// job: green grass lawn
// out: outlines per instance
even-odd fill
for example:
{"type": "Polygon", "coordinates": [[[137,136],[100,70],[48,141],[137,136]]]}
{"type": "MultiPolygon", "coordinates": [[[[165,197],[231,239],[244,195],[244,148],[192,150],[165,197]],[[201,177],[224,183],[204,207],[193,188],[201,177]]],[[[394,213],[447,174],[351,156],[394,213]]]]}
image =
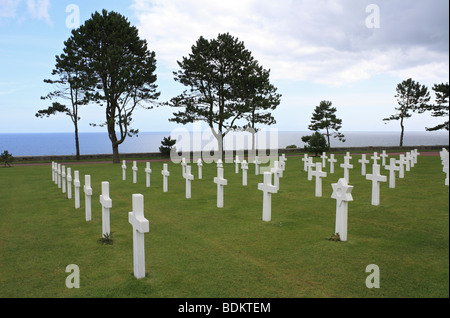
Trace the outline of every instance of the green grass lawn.
{"type": "MultiPolygon", "coordinates": [[[[127,165],[127,181],[122,181],[121,165],[103,164],[71,165],[72,171],[79,170],[82,183],[86,174],[90,174],[93,188],[92,207],[92,221],[86,223],[84,212],[84,192],[81,193],[81,209],[74,209],[74,200],[68,200],[52,181],[50,166],[20,166],[0,169],[0,297],[204,297],[208,298],[251,297],[295,298],[306,297],[449,297],[449,194],[439,157],[419,156],[419,163],[401,179],[396,180],[396,189],[388,189],[388,183],[381,184],[381,206],[371,206],[371,182],[360,175],[359,156],[353,155],[354,169],[349,172],[354,201],[349,203],[348,242],[338,242],[327,240],[334,234],[336,201],[330,197],[332,192],[331,184],[343,176],[343,170],[336,164],[334,174],[323,179],[323,198],[314,197],[315,181],[308,181],[301,157],[288,157],[284,176],[280,181],[280,191],[272,196],[272,222],[262,222],[262,192],[256,189],[263,176],[255,176],[253,163],[249,166],[247,187],[242,186],[242,176],[235,174],[233,164],[225,164],[225,178],[229,179],[225,190],[223,210],[216,208],[215,164],[203,166],[203,180],[197,180],[197,164],[191,164],[195,179],[192,184],[192,199],[185,199],[185,181],[181,175],[181,166],[170,163],[169,193],[162,192],[162,162],[152,162],[151,188],[145,188],[145,163],[139,163],[138,185],[132,183],[131,162],[127,165]],[[146,278],[137,281],[133,275],[132,230],[128,217],[134,192],[145,196],[145,217],[150,221],[150,232],[145,235],[146,261],[146,278]],[[102,245],[98,241],[102,234],[100,197],[101,181],[109,181],[112,201],[111,217],[112,245],[102,245]],[[368,275],[365,271],[368,264],[377,264],[380,270],[380,289],[367,289],[365,282],[368,275]],[[80,289],[68,289],[65,284],[68,274],[65,270],[70,263],[80,267],[80,289]]],[[[337,156],[338,164],[343,162],[342,156],[337,156]]]]}

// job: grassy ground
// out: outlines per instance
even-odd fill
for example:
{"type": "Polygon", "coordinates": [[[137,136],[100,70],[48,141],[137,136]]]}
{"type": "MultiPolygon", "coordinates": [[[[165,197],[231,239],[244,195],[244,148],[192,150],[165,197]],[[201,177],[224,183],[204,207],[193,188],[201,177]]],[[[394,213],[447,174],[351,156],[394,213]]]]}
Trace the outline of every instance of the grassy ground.
{"type": "Polygon", "coordinates": [[[234,165],[226,164],[225,208],[216,209],[216,185],[212,182],[216,172],[215,165],[204,165],[203,180],[197,180],[197,165],[191,164],[196,178],[192,185],[192,199],[185,199],[185,183],[179,165],[170,164],[169,193],[162,192],[162,162],[152,162],[151,188],[145,188],[145,163],[139,163],[138,185],[132,183],[131,163],[127,169],[128,179],[123,182],[120,165],[105,164],[73,165],[72,170],[79,170],[83,185],[85,175],[90,173],[93,187],[92,208],[93,221],[86,223],[84,215],[84,192],[81,196],[81,209],[74,209],[74,200],[68,200],[51,180],[51,166],[20,166],[0,169],[0,297],[275,297],[449,297],[449,197],[439,157],[419,157],[419,163],[402,179],[397,179],[397,189],[389,189],[387,182],[381,185],[381,206],[371,206],[371,182],[360,175],[359,156],[353,156],[354,169],[350,173],[354,201],[349,204],[348,242],[336,242],[328,240],[334,231],[336,201],[330,198],[332,192],[331,185],[343,176],[343,170],[336,165],[334,174],[324,179],[322,199],[314,196],[315,182],[308,180],[300,157],[289,157],[284,175],[280,182],[280,191],[272,196],[272,222],[262,222],[262,192],[257,190],[257,183],[262,182],[262,175],[254,176],[254,165],[250,165],[247,187],[242,186],[241,174],[234,174],[234,165]],[[133,276],[132,231],[128,218],[133,192],[145,195],[145,216],[150,222],[150,232],[146,234],[146,278],[137,281],[133,276]],[[98,241],[102,231],[99,197],[102,181],[109,181],[112,201],[111,217],[112,245],[101,245],[98,241]],[[380,267],[380,289],[367,289],[365,282],[368,275],[365,270],[370,263],[380,267]],[[67,289],[65,283],[68,274],[65,270],[70,263],[80,267],[80,289],[67,289]]]}

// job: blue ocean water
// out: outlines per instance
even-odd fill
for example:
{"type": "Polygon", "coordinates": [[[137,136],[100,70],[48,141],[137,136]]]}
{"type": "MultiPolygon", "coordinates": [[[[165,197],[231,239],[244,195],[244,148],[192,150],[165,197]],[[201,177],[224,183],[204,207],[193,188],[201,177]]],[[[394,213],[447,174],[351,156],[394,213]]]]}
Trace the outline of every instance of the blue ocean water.
{"type": "MultiPolygon", "coordinates": [[[[0,133],[0,153],[6,150],[14,156],[68,155],[76,154],[74,133],[0,133]]],[[[331,140],[331,147],[393,146],[399,146],[400,132],[343,132],[346,138],[346,143],[339,142],[336,138],[331,140]]],[[[120,153],[139,153],[158,152],[163,138],[170,136],[171,132],[142,132],[138,137],[128,138],[119,148],[120,153]]],[[[257,147],[273,148],[284,148],[289,145],[295,145],[303,148],[302,136],[311,134],[311,132],[286,132],[280,131],[269,136],[267,132],[257,133],[257,147]]],[[[107,133],[79,133],[81,154],[112,154],[112,148],[107,133]]],[[[204,132],[199,135],[195,133],[188,135],[172,133],[172,138],[178,141],[177,146],[183,150],[217,149],[214,137],[210,132],[204,132]]],[[[404,146],[449,145],[449,132],[410,132],[406,131],[404,138],[404,146]]],[[[241,139],[232,134],[228,135],[225,140],[225,149],[243,149],[252,144],[250,134],[246,133],[246,137],[241,139]]]]}

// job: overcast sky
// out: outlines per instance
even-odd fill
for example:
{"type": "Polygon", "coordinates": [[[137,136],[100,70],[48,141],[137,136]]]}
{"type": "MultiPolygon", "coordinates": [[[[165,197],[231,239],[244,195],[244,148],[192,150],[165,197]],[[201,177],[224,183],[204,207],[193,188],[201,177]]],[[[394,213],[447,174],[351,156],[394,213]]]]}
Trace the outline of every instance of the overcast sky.
{"type": "MultiPolygon", "coordinates": [[[[262,66],[271,70],[271,80],[282,95],[282,103],[274,113],[278,129],[306,131],[314,108],[323,100],[330,100],[338,110],[338,117],[343,120],[343,131],[399,131],[399,122],[384,123],[382,119],[393,114],[397,103],[394,96],[397,84],[410,77],[428,87],[433,97],[432,85],[449,81],[449,0],[277,0],[233,0],[221,1],[199,0],[93,0],[89,1],[35,0],[0,0],[0,132],[73,132],[73,127],[69,118],[61,115],[39,120],[33,114],[49,105],[39,98],[51,91],[51,87],[42,80],[50,77],[55,63],[55,56],[62,53],[63,43],[69,36],[79,9],[79,20],[82,25],[94,12],[104,9],[116,11],[127,17],[139,30],[140,36],[148,41],[149,49],[156,51],[158,84],[161,95],[160,101],[165,101],[180,93],[183,87],[173,81],[172,72],[177,70],[177,61],[189,54],[191,47],[201,35],[210,39],[227,32],[242,40],[262,66]]],[[[167,122],[174,110],[166,107],[148,111],[139,109],[133,126],[143,131],[171,131],[177,124],[167,122]]],[[[104,109],[95,105],[81,108],[80,130],[85,132],[102,131],[105,128],[93,128],[88,124],[104,122],[104,109]]],[[[406,121],[406,130],[419,131],[443,121],[426,114],[417,114],[406,121]]]]}

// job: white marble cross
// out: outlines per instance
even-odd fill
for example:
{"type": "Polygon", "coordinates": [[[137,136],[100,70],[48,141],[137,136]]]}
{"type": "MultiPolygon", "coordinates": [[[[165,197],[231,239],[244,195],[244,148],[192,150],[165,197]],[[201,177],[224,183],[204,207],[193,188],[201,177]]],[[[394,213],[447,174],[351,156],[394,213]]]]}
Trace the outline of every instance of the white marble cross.
{"type": "Polygon", "coordinates": [[[112,201],[109,195],[109,182],[102,182],[102,193],[100,196],[100,202],[102,206],[102,229],[103,237],[107,236],[111,234],[110,229],[110,210],[112,207],[112,201]]]}
{"type": "Polygon", "coordinates": [[[374,163],[372,167],[372,174],[367,174],[365,179],[373,181],[372,182],[372,199],[371,204],[377,207],[380,203],[380,182],[385,182],[387,181],[387,177],[382,175],[380,175],[380,167],[379,165],[374,163]]]}
{"type": "Polygon", "coordinates": [[[52,181],[55,182],[55,163],[53,160],[51,165],[52,171],[52,181]]]}
{"type": "Polygon", "coordinates": [[[417,149],[414,149],[414,163],[417,164],[418,162],[418,157],[420,154],[417,149]]]}
{"type": "Polygon", "coordinates": [[[330,197],[336,199],[336,213],[335,230],[335,234],[338,233],[341,241],[347,241],[347,235],[348,213],[348,202],[353,201],[351,193],[354,187],[349,185],[344,178],[340,178],[337,183],[332,184],[333,193],[330,197]]]}
{"type": "Polygon", "coordinates": [[[127,167],[126,164],[126,160],[123,160],[122,167],[121,165],[122,169],[122,179],[125,180],[126,180],[126,171],[127,167]]]}
{"type": "Polygon", "coordinates": [[[133,228],[133,262],[134,276],[138,279],[145,278],[145,246],[144,233],[149,233],[149,222],[144,216],[144,196],[141,194],[132,194],[132,210],[134,211],[128,213],[128,219],[133,228]]]}
{"type": "Polygon", "coordinates": [[[330,164],[330,174],[334,174],[334,163],[338,162],[337,161],[334,156],[334,154],[330,154],[330,159],[329,157],[328,161],[330,164]]]}
{"type": "Polygon", "coordinates": [[[413,168],[414,168],[415,164],[414,156],[415,156],[414,152],[412,149],[409,153],[410,167],[413,168]]]}
{"type": "Polygon", "coordinates": [[[279,158],[278,165],[281,171],[280,176],[281,177],[283,177],[283,173],[285,169],[285,160],[283,160],[282,156],[279,156],[279,158]]]}
{"type": "Polygon", "coordinates": [[[278,161],[274,161],[274,167],[270,169],[272,170],[270,172],[274,174],[274,185],[276,188],[278,192],[279,189],[279,179],[282,173],[282,171],[279,167],[279,163],[278,161]]]}
{"type": "Polygon", "coordinates": [[[91,185],[91,176],[89,175],[85,175],[85,183],[84,187],[85,199],[85,215],[86,221],[91,221],[92,216],[91,211],[91,197],[93,193],[91,185]]]}
{"type": "Polygon", "coordinates": [[[61,167],[62,188],[62,193],[66,193],[66,168],[63,164],[61,167]]]}
{"type": "Polygon", "coordinates": [[[259,175],[259,166],[261,163],[261,161],[259,161],[259,157],[257,156],[255,156],[255,158],[253,162],[255,165],[255,175],[259,175]]]}
{"type": "Polygon", "coordinates": [[[258,184],[258,190],[264,191],[263,192],[263,203],[262,216],[262,220],[266,222],[270,222],[271,220],[271,194],[273,193],[277,193],[277,187],[271,184],[272,173],[270,172],[264,172],[264,182],[258,184]]]}
{"type": "Polygon", "coordinates": [[[405,167],[405,171],[408,171],[406,172],[410,171],[410,153],[408,152],[406,152],[404,157],[405,167]]]}
{"type": "Polygon", "coordinates": [[[326,168],[326,164],[327,160],[328,156],[327,158],[326,152],[323,152],[321,157],[320,157],[322,160],[322,167],[325,168],[326,168]]]}
{"type": "Polygon", "coordinates": [[[221,159],[218,159],[216,163],[218,169],[219,168],[223,168],[223,163],[221,159]]]}
{"type": "Polygon", "coordinates": [[[395,158],[390,158],[390,165],[386,165],[384,169],[389,170],[389,188],[395,188],[395,177],[396,179],[395,171],[400,171],[400,167],[398,166],[396,166],[396,162],[395,158]]]}
{"type": "Polygon", "coordinates": [[[163,192],[168,192],[168,177],[170,176],[170,172],[168,170],[168,164],[163,164],[163,169],[161,173],[162,173],[163,177],[163,192]]]}
{"type": "Polygon", "coordinates": [[[315,186],[315,196],[318,197],[322,197],[322,178],[327,176],[327,173],[322,171],[322,164],[319,162],[317,162],[315,171],[312,172],[312,177],[313,175],[316,179],[315,186]]]}
{"type": "Polygon", "coordinates": [[[80,208],[80,188],[81,184],[79,178],[79,171],[74,171],[74,194],[75,198],[74,199],[75,203],[75,207],[76,209],[80,208]]]}
{"type": "Polygon", "coordinates": [[[186,172],[186,168],[187,164],[186,159],[187,158],[183,157],[181,162],[182,170],[182,175],[183,179],[186,172]]]}
{"type": "Polygon", "coordinates": [[[187,165],[186,164],[186,168],[185,172],[184,177],[186,181],[186,198],[189,199],[191,198],[191,181],[194,180],[194,176],[191,173],[191,166],[187,165]]]}
{"type": "Polygon", "coordinates": [[[362,154],[362,158],[357,161],[360,163],[361,163],[361,175],[364,176],[366,175],[366,164],[370,162],[370,161],[366,159],[366,154],[362,154]]]}
{"type": "Polygon", "coordinates": [[[151,186],[151,182],[150,175],[152,171],[150,164],[150,162],[146,162],[146,166],[145,170],[146,176],[146,187],[150,187],[151,186]]]}
{"type": "Polygon", "coordinates": [[[217,177],[214,178],[214,183],[218,184],[217,185],[217,207],[219,208],[223,208],[224,202],[224,197],[223,199],[224,191],[223,187],[226,185],[227,185],[227,181],[223,176],[223,168],[217,168],[217,177]]]}
{"type": "Polygon", "coordinates": [[[200,157],[197,161],[198,171],[198,179],[201,180],[202,178],[202,171],[203,163],[201,158],[200,157]]]}
{"type": "Polygon", "coordinates": [[[349,162],[351,162],[349,161],[353,158],[350,154],[350,152],[346,152],[346,155],[344,157],[344,162],[346,157],[347,157],[349,162]]]}
{"type": "Polygon", "coordinates": [[[351,169],[353,168],[353,164],[352,166],[349,161],[351,157],[349,156],[345,156],[344,159],[344,163],[339,165],[342,168],[344,168],[344,178],[346,181],[348,185],[349,182],[349,169],[351,169]]]}
{"type": "Polygon", "coordinates": [[[311,157],[309,157],[308,160],[307,165],[306,163],[307,167],[308,175],[307,180],[310,181],[312,180],[312,167],[316,166],[315,165],[313,162],[313,158],[311,157]]]}
{"type": "Polygon", "coordinates": [[[374,151],[373,156],[371,156],[372,161],[373,159],[373,164],[378,164],[378,160],[381,158],[379,157],[377,152],[375,152],[374,151]]]}
{"type": "Polygon", "coordinates": [[[61,164],[57,164],[57,180],[58,188],[60,189],[62,187],[61,182],[61,164]]]}
{"type": "Polygon", "coordinates": [[[132,166],[133,174],[133,183],[137,183],[137,170],[138,172],[137,162],[135,161],[133,161],[133,168],[132,166]]]}
{"type": "Polygon", "coordinates": [[[304,154],[304,157],[301,159],[304,163],[304,171],[307,172],[308,170],[308,165],[309,161],[308,154],[304,154]]]}
{"type": "Polygon", "coordinates": [[[404,156],[402,153],[400,156],[399,154],[399,158],[400,159],[396,160],[396,164],[399,164],[399,178],[404,178],[404,165],[405,163],[404,156]]]}
{"type": "Polygon", "coordinates": [[[243,186],[247,186],[247,176],[248,164],[246,160],[243,160],[241,164],[242,174],[242,184],[243,186]]]}
{"type": "Polygon", "coordinates": [[[67,168],[67,198],[70,199],[72,198],[72,181],[71,168],[67,168]]]}
{"type": "Polygon", "coordinates": [[[272,173],[270,172],[264,172],[264,182],[262,183],[258,183],[258,190],[264,191],[263,192],[263,211],[262,220],[265,222],[270,222],[272,218],[272,193],[277,193],[277,190],[278,191],[276,186],[272,185],[272,173]]]}
{"type": "Polygon", "coordinates": [[[238,174],[239,172],[239,164],[241,164],[241,161],[239,160],[239,156],[236,155],[236,157],[234,161],[235,165],[235,173],[238,174]]]}
{"type": "Polygon", "coordinates": [[[380,164],[384,167],[386,164],[386,158],[390,156],[386,153],[386,150],[383,150],[381,155],[380,156],[382,159],[382,164],[380,164]]]}

